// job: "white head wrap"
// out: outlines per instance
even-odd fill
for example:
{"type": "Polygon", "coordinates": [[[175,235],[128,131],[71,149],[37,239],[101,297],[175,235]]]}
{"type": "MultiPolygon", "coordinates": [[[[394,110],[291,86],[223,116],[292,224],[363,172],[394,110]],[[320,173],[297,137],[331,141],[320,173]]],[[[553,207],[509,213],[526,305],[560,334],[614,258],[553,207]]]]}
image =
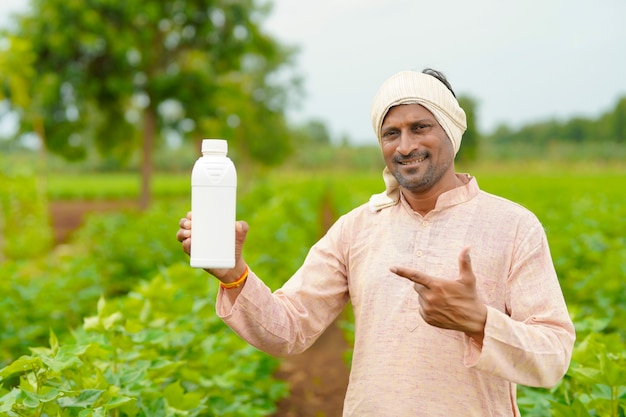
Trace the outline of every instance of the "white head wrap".
{"type": "MultiPolygon", "coordinates": [[[[445,132],[452,143],[456,154],[459,149],[463,133],[466,129],[466,117],[465,113],[452,93],[442,82],[433,76],[413,71],[403,71],[396,74],[383,83],[375,97],[371,109],[371,118],[374,131],[381,145],[381,131],[383,120],[390,109],[395,106],[406,104],[420,104],[432,113],[445,132]]],[[[386,167],[383,172],[383,177],[386,187],[385,192],[373,195],[369,201],[370,208],[374,211],[396,204],[399,200],[399,184],[386,167]]]]}

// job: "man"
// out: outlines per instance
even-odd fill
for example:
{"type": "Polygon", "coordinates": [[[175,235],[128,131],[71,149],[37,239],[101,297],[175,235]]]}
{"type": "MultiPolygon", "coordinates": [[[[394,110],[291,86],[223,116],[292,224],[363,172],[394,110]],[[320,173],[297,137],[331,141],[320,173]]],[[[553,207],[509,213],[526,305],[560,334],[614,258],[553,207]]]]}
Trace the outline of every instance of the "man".
{"type": "MultiPolygon", "coordinates": [[[[221,282],[217,305],[217,314],[245,340],[260,349],[277,356],[296,354],[308,348],[334,320],[350,299],[355,312],[355,346],[343,415],[355,417],[373,416],[520,416],[516,401],[516,384],[543,387],[554,386],[568,369],[575,334],[551,259],[545,233],[537,217],[519,205],[481,191],[474,176],[454,173],[454,160],[466,127],[465,116],[443,74],[427,69],[424,73],[403,71],[383,83],[372,104],[371,119],[387,165],[383,174],[386,190],[339,219],[309,253],[302,266],[284,286],[272,294],[240,256],[248,229],[244,222],[237,222],[237,264],[233,270],[210,270],[221,282]]],[[[177,237],[189,254],[191,214],[181,221],[177,237]]]]}

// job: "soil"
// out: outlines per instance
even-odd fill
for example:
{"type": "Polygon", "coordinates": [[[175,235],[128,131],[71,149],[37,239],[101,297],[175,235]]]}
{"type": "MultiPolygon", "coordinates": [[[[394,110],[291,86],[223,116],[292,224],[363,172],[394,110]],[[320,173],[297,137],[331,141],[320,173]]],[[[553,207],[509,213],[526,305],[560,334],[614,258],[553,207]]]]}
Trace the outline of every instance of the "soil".
{"type": "Polygon", "coordinates": [[[92,213],[96,213],[117,212],[122,210],[137,209],[139,204],[132,200],[91,200],[87,201],[63,200],[49,202],[49,211],[56,244],[60,244],[64,243],[70,238],[72,233],[80,227],[87,216],[92,213]]]}
{"type": "MultiPolygon", "coordinates": [[[[343,401],[346,391],[349,372],[343,357],[347,347],[342,332],[334,323],[316,342],[312,347],[302,354],[283,359],[282,364],[276,374],[277,377],[287,382],[290,387],[290,396],[279,403],[277,412],[270,417],[340,417],[342,413],[343,401]]],[[[52,201],[49,206],[51,219],[57,245],[67,241],[73,231],[80,227],[86,216],[91,213],[112,212],[137,208],[137,202],[126,200],[116,201],[52,201]]],[[[330,213],[322,212],[323,222],[326,223],[332,220],[330,213]]],[[[173,219],[173,228],[176,228],[176,219],[173,219]]]]}

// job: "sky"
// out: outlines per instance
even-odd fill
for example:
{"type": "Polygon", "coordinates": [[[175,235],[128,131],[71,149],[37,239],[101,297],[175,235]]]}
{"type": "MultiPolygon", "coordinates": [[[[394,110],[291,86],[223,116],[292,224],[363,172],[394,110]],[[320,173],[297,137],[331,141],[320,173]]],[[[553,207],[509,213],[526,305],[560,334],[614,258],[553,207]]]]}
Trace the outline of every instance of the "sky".
{"type": "MultiPolygon", "coordinates": [[[[296,123],[316,118],[326,123],[333,138],[346,137],[353,143],[376,144],[369,117],[370,104],[379,86],[394,73],[404,70],[419,70],[428,67],[443,71],[458,95],[468,95],[478,102],[477,122],[480,132],[488,133],[501,124],[517,127],[535,121],[576,117],[596,117],[614,108],[619,98],[626,96],[626,0],[534,0],[514,1],[480,0],[317,0],[313,1],[273,0],[273,9],[262,24],[280,43],[299,47],[296,71],[303,76],[305,94],[299,107],[290,108],[289,118],[296,123]]],[[[0,26],[8,23],[7,13],[12,10],[25,10],[28,0],[0,0],[0,26]]]]}

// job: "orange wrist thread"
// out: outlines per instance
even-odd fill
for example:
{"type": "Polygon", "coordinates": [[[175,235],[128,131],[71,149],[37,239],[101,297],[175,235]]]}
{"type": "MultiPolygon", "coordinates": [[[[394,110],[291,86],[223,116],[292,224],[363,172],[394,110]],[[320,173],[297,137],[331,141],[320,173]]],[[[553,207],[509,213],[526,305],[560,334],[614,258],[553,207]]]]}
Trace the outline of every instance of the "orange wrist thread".
{"type": "Polygon", "coordinates": [[[236,288],[240,287],[244,283],[248,276],[249,270],[248,266],[247,265],[245,270],[242,274],[237,280],[233,282],[227,283],[220,282],[220,286],[225,289],[229,289],[236,288]]]}

